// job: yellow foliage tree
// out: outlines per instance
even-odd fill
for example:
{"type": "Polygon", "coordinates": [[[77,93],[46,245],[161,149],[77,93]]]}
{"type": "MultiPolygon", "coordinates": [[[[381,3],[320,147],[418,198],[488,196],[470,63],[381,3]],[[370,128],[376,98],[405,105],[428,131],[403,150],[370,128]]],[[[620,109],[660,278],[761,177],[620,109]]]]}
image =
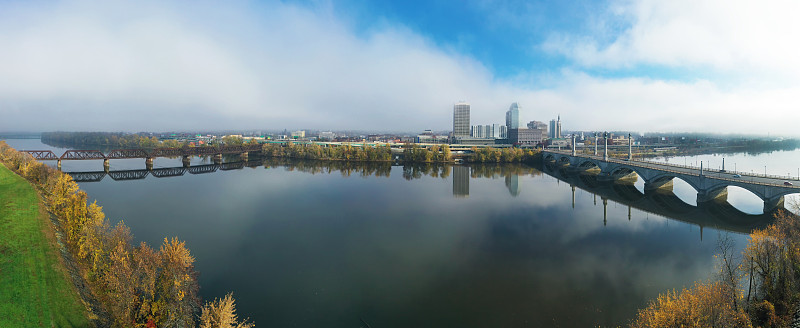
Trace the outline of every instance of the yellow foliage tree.
{"type": "Polygon", "coordinates": [[[637,328],[676,327],[752,327],[748,315],[741,310],[735,310],[730,301],[730,289],[723,284],[718,282],[705,284],[699,283],[690,289],[685,289],[679,293],[675,291],[660,295],[657,299],[651,302],[647,308],[640,310],[636,319],[631,326],[637,328]]]}
{"type": "Polygon", "coordinates": [[[199,328],[252,328],[256,326],[252,323],[248,323],[246,319],[240,322],[236,313],[235,302],[231,293],[228,293],[225,297],[206,304],[203,308],[200,320],[199,328]]]}

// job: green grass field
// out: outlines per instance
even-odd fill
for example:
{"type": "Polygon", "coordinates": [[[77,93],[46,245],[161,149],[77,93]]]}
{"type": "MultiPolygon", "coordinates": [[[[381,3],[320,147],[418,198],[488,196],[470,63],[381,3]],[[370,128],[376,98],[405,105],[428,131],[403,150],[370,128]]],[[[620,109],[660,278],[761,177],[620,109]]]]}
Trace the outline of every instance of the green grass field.
{"type": "Polygon", "coordinates": [[[81,302],[75,289],[65,273],[56,248],[48,238],[49,218],[40,211],[40,203],[36,192],[29,183],[0,164],[0,327],[89,327],[87,312],[81,302]]]}

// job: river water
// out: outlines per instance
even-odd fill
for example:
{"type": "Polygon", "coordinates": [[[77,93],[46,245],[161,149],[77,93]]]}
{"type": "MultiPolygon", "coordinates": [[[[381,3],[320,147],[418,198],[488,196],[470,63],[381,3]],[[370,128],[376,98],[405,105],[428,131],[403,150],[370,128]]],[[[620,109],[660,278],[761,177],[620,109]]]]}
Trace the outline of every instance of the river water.
{"type": "MultiPolygon", "coordinates": [[[[536,168],[520,165],[416,167],[285,161],[267,161],[254,167],[164,178],[149,176],[142,180],[117,181],[108,176],[97,182],[80,183],[82,188],[101,205],[112,222],[124,220],[138,240],[158,246],[165,237],[177,236],[187,242],[200,273],[201,295],[206,301],[233,291],[241,317],[249,317],[260,327],[396,327],[471,327],[614,326],[627,324],[647,302],[665,291],[682,288],[712,277],[715,271],[714,255],[718,238],[729,235],[742,250],[752,227],[767,224],[761,213],[762,205],[745,196],[728,197],[734,207],[721,203],[708,208],[695,208],[693,191],[676,181],[674,192],[642,195],[641,180],[630,186],[598,185],[589,177],[573,177],[555,168],[536,168]]],[[[800,151],[756,155],[746,159],[788,172],[772,159],[800,158],[800,151]]],[[[101,171],[102,161],[64,161],[63,171],[101,171]]],[[[65,150],[40,144],[39,140],[6,140],[17,149],[52,149],[59,157],[65,150]]],[[[144,160],[111,160],[111,171],[144,169],[144,160]]],[[[180,159],[158,159],[153,167],[181,167],[180,159]]],[[[194,158],[192,166],[210,164],[207,160],[194,158]]]]}

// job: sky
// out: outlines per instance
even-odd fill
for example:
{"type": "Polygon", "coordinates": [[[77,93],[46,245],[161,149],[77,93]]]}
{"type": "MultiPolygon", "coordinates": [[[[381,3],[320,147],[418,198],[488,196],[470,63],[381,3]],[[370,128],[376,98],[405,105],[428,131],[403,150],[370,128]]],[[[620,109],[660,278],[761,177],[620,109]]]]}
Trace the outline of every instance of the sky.
{"type": "Polygon", "coordinates": [[[72,1],[0,1],[0,131],[123,131],[280,130],[444,131],[452,129],[453,103],[465,101],[471,104],[471,124],[504,124],[505,112],[514,101],[520,103],[520,122],[547,121],[561,115],[563,130],[608,131],[714,132],[797,136],[800,117],[800,47],[796,34],[800,29],[800,1],[679,0],[577,1],[428,0],[388,1],[347,0],[327,1],[72,1]]]}

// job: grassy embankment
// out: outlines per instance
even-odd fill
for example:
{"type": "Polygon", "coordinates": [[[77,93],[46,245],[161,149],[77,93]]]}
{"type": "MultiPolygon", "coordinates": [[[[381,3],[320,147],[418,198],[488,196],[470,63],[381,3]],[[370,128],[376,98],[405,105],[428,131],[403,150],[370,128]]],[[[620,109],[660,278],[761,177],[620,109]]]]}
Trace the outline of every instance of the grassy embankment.
{"type": "Polygon", "coordinates": [[[90,325],[86,316],[87,312],[67,275],[58,253],[53,231],[48,217],[35,190],[27,181],[12,172],[0,163],[0,327],[85,327],[90,325]]]}

